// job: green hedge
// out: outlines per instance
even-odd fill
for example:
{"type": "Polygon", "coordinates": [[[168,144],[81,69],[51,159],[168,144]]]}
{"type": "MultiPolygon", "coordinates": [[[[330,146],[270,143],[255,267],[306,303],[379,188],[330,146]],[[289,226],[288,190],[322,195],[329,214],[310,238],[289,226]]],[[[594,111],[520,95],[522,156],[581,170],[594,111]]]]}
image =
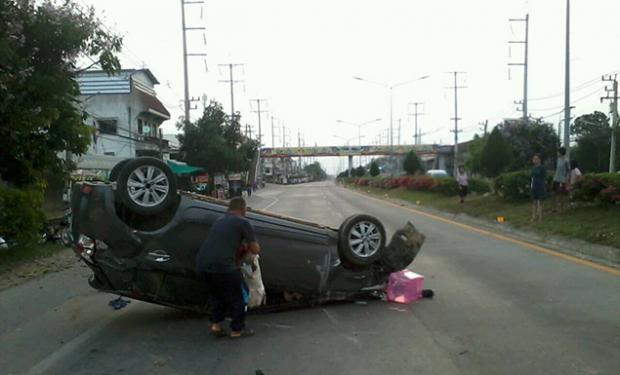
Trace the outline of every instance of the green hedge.
{"type": "Polygon", "coordinates": [[[459,187],[455,179],[451,177],[447,178],[436,179],[434,186],[430,190],[441,194],[449,196],[453,196],[457,195],[459,191],[459,187]]]}
{"type": "MultiPolygon", "coordinates": [[[[438,179],[434,179],[428,176],[400,176],[396,177],[352,178],[344,178],[343,181],[361,186],[368,186],[376,188],[380,188],[389,190],[395,188],[402,187],[412,191],[427,191],[434,192],[449,196],[453,196],[457,195],[459,190],[458,185],[455,179],[451,177],[438,179]]],[[[469,178],[469,191],[481,194],[490,192],[490,185],[486,180],[475,178],[469,178]]]]}
{"type": "MultiPolygon", "coordinates": [[[[495,178],[494,185],[495,192],[506,199],[514,201],[531,199],[531,171],[527,170],[522,171],[512,172],[502,174],[495,178]]],[[[546,180],[547,190],[547,194],[549,195],[551,185],[553,177],[553,172],[548,171],[546,180]]]]}
{"type": "Polygon", "coordinates": [[[491,190],[490,184],[487,180],[478,178],[470,177],[468,181],[469,185],[468,186],[469,191],[476,193],[481,194],[489,193],[491,190]]]}
{"type": "Polygon", "coordinates": [[[37,241],[45,223],[45,216],[42,210],[43,196],[41,191],[33,189],[22,190],[0,185],[0,235],[6,240],[12,240],[22,246],[32,244],[37,241]]]}

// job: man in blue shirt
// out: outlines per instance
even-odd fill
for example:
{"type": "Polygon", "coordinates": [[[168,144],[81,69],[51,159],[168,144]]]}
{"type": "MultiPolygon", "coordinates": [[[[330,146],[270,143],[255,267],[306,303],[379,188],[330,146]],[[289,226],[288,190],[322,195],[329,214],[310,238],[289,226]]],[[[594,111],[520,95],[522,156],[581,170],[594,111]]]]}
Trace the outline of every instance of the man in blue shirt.
{"type": "Polygon", "coordinates": [[[225,319],[227,313],[230,313],[232,320],[230,338],[236,338],[253,335],[253,331],[245,327],[245,312],[246,308],[243,296],[243,288],[244,280],[235,256],[241,245],[245,242],[249,251],[255,254],[260,253],[260,247],[255,237],[254,230],[250,222],[245,218],[246,212],[246,203],[243,198],[237,197],[230,200],[227,214],[217,220],[210,229],[206,239],[199,250],[196,257],[197,270],[206,280],[210,293],[211,315],[211,332],[217,337],[227,336],[220,323],[225,319]]]}

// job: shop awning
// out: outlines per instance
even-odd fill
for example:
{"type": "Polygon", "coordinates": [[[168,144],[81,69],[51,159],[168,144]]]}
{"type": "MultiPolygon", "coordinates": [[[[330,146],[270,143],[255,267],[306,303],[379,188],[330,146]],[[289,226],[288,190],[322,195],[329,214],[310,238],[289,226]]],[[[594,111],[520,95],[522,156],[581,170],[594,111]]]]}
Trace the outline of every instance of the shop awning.
{"type": "Polygon", "coordinates": [[[202,168],[188,165],[186,163],[169,160],[165,161],[169,167],[170,167],[174,174],[179,175],[184,175],[191,174],[199,172],[201,172],[204,170],[202,168]]]}

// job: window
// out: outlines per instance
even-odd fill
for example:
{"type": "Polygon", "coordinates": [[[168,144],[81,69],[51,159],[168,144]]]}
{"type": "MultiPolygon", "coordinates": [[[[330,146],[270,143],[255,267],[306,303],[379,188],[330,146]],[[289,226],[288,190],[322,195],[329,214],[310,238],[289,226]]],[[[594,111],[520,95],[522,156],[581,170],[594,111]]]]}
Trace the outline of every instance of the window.
{"type": "Polygon", "coordinates": [[[109,156],[115,156],[115,152],[104,152],[104,155],[109,156]]]}
{"type": "Polygon", "coordinates": [[[140,119],[138,119],[138,134],[141,135],[143,134],[143,121],[140,119]]]}
{"type": "Polygon", "coordinates": [[[106,134],[117,134],[117,120],[113,119],[99,119],[98,121],[97,119],[98,127],[100,132],[106,134]]]}

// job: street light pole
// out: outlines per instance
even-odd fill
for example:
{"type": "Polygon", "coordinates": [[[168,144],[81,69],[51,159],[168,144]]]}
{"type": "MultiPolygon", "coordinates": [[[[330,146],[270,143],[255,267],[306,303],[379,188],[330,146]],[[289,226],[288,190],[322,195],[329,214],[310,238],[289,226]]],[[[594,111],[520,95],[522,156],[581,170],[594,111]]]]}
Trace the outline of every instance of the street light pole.
{"type": "MultiPolygon", "coordinates": [[[[362,123],[354,123],[341,120],[336,120],[336,122],[355,126],[358,128],[358,140],[360,148],[362,147],[361,138],[363,137],[361,134],[361,128],[366,125],[376,122],[381,121],[381,117],[376,119],[372,120],[362,123]]],[[[360,167],[362,164],[362,155],[360,155],[360,167]]]]}
{"type": "MultiPolygon", "coordinates": [[[[401,86],[415,82],[421,80],[426,79],[430,77],[429,75],[425,75],[413,80],[407,81],[402,82],[390,85],[385,83],[369,80],[359,77],[353,77],[354,79],[370,83],[381,86],[389,90],[389,113],[390,129],[389,133],[390,143],[390,159],[394,165],[394,159],[393,136],[393,89],[401,86]]],[[[392,165],[391,170],[393,176],[395,168],[392,165]]]]}

